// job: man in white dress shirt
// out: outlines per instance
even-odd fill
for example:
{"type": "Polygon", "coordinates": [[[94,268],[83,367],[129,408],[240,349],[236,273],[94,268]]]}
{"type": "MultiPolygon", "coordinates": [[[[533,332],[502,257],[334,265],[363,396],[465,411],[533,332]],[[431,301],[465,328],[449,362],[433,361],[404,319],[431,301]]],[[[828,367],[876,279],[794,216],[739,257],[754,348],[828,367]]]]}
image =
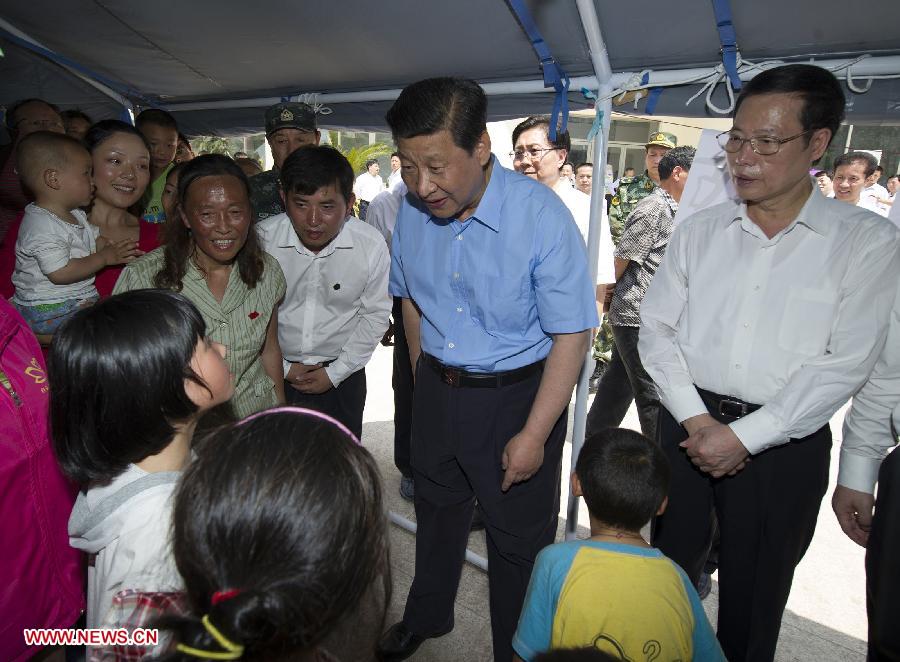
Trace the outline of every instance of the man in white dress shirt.
{"type": "Polygon", "coordinates": [[[896,300],[884,349],[865,385],[854,397],[852,406],[845,419],[837,484],[831,503],[842,529],[853,541],[866,548],[866,589],[869,630],[868,634],[869,662],[900,659],[900,630],[896,627],[897,621],[900,579],[900,494],[900,453],[890,451],[896,445],[900,421],[900,295],[896,300]],[[878,500],[874,496],[876,481],[878,485],[878,500]]]}
{"type": "Polygon", "coordinates": [[[839,156],[834,162],[834,172],[833,187],[835,199],[867,209],[886,217],[886,209],[881,206],[877,198],[865,193],[876,171],[877,162],[870,153],[861,151],[851,151],[839,156]]]}
{"type": "MultiPolygon", "coordinates": [[[[571,212],[586,244],[588,237],[590,218],[590,196],[574,188],[569,180],[561,176],[561,170],[565,164],[570,147],[570,138],[568,132],[557,132],[557,138],[552,144],[549,139],[549,118],[533,115],[517,125],[513,131],[513,166],[515,170],[552,188],[571,212]]],[[[601,225],[600,248],[598,256],[597,292],[598,300],[602,303],[606,289],[605,283],[614,283],[613,246],[608,224],[605,219],[601,225]]]]}
{"type": "Polygon", "coordinates": [[[391,174],[390,172],[387,183],[387,189],[392,191],[402,184],[401,169],[400,171],[401,163],[400,158],[397,152],[392,152],[390,159],[391,174]]]}
{"type": "Polygon", "coordinates": [[[380,167],[376,159],[368,159],[365,165],[366,171],[357,177],[353,187],[353,192],[359,201],[359,219],[365,221],[367,217],[367,209],[370,202],[381,192],[386,189],[384,182],[379,175],[380,167]]]}
{"type": "Polygon", "coordinates": [[[293,152],[283,164],[280,174],[286,212],[260,222],[257,226],[263,248],[277,259],[287,280],[287,292],[278,310],[278,331],[284,362],[287,402],[325,412],[345,424],[359,438],[367,388],[364,368],[387,328],[391,305],[387,287],[391,261],[383,237],[375,229],[349,215],[354,201],[352,168],[344,156],[329,146],[315,146],[293,152]]]}
{"type": "Polygon", "coordinates": [[[831,440],[828,419],[864,383],[884,343],[900,265],[897,232],[893,225],[868,211],[825,198],[815,188],[808,169],[822,157],[844,114],[844,95],[832,73],[812,65],[790,65],[767,70],[746,83],[736,105],[733,128],[720,136],[742,204],[726,203],[699,212],[677,227],[642,304],[639,350],[644,365],[658,387],[662,405],[657,434],[672,468],[668,509],[654,524],[653,542],[697,583],[709,547],[713,512],[720,528],[718,637],[728,660],[772,660],[795,568],[812,539],[820,503],[827,488],[831,440]]]}

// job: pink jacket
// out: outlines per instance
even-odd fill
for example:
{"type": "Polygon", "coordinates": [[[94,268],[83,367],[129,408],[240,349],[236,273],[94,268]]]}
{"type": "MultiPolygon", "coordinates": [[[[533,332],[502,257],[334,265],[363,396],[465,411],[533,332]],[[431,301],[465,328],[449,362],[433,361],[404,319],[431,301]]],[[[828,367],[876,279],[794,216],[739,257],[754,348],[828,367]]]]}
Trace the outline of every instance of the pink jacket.
{"type": "Polygon", "coordinates": [[[77,490],[60,473],[49,439],[47,375],[40,347],[23,319],[7,301],[0,299],[0,369],[9,382],[0,377],[0,528],[0,659],[18,661],[27,659],[36,652],[24,644],[23,628],[65,628],[74,625],[84,607],[81,554],[69,546],[66,526],[77,490]]]}

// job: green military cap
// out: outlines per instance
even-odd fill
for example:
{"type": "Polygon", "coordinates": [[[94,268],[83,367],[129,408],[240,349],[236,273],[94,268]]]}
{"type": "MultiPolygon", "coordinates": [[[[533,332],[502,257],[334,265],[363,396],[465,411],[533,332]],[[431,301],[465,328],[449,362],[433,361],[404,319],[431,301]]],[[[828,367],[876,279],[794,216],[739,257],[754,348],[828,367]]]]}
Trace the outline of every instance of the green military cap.
{"type": "Polygon", "coordinates": [[[317,129],[315,112],[312,107],[305,103],[295,102],[278,103],[268,108],[265,115],[266,134],[269,135],[283,128],[291,128],[314,133],[317,129]]]}
{"type": "Polygon", "coordinates": [[[646,146],[647,147],[654,145],[660,146],[671,149],[677,146],[677,139],[675,135],[667,132],[655,132],[651,134],[646,146]]]}

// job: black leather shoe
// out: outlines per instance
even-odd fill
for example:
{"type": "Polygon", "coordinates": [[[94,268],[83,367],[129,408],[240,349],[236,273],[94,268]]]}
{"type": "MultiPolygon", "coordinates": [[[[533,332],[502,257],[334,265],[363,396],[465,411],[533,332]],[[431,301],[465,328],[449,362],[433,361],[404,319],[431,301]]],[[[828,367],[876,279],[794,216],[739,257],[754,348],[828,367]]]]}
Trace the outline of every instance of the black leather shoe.
{"type": "Polygon", "coordinates": [[[412,632],[400,621],[387,630],[380,640],[376,648],[376,658],[382,662],[398,662],[406,659],[413,655],[423,642],[428,638],[412,632]]]}

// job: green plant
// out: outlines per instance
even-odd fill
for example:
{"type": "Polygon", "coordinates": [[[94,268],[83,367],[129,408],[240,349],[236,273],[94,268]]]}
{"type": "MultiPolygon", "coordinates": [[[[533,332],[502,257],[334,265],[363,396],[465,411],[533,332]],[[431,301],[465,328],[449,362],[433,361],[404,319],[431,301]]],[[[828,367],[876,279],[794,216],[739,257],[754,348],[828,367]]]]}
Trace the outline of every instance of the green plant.
{"type": "Polygon", "coordinates": [[[375,143],[361,147],[354,147],[348,150],[338,148],[349,161],[355,173],[359,174],[365,171],[365,164],[367,160],[389,155],[392,151],[391,147],[384,143],[375,143]]]}

